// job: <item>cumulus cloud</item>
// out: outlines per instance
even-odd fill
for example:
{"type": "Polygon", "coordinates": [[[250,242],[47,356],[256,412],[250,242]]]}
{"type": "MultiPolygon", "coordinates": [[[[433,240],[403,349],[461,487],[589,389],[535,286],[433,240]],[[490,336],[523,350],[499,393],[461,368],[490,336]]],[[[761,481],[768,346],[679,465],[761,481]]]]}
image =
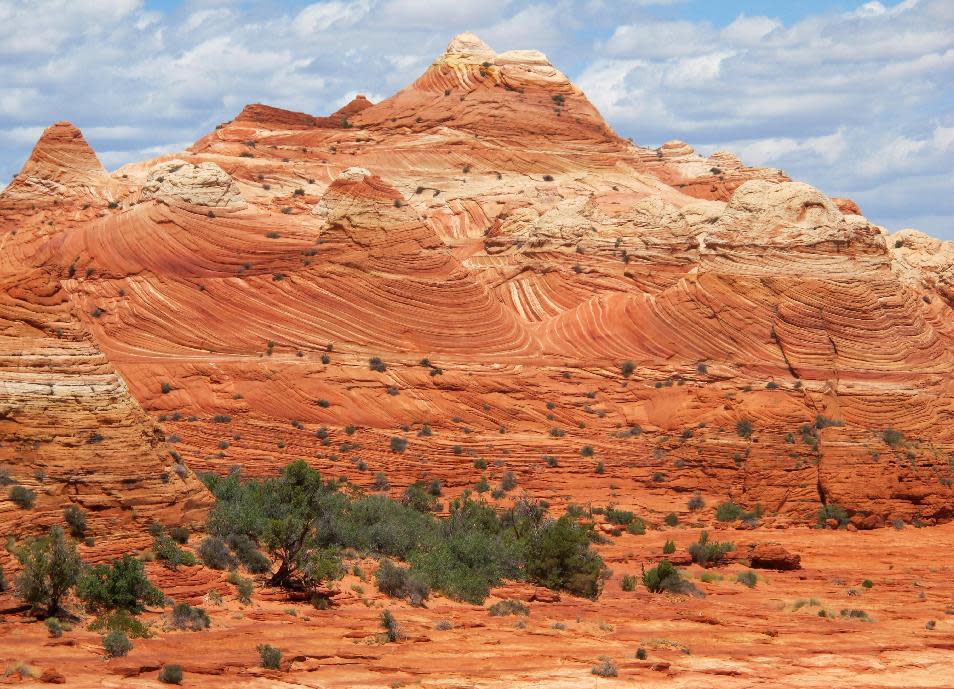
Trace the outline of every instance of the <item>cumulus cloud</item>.
{"type": "Polygon", "coordinates": [[[43,127],[66,118],[80,126],[108,168],[183,148],[252,101],[327,115],[359,92],[378,100],[411,83],[459,31],[474,30],[496,49],[535,48],[547,53],[556,66],[572,77],[620,134],[648,146],[679,137],[703,152],[731,149],[749,163],[780,167],[831,194],[855,197],[871,220],[895,227],[911,225],[952,238],[954,119],[949,94],[954,92],[954,4],[948,0],[858,1],[854,8],[792,18],[713,12],[700,19],[698,6],[678,0],[314,0],[292,8],[282,3],[231,3],[195,0],[168,11],[147,7],[144,0],[0,0],[0,179],[7,181],[19,168],[43,127]]]}

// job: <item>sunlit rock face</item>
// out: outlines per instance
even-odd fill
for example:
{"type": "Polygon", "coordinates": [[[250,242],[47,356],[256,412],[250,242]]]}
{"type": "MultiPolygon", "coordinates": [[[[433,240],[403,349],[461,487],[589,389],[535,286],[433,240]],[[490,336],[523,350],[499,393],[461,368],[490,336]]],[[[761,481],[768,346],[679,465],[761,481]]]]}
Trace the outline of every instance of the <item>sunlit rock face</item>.
{"type": "Polygon", "coordinates": [[[296,457],[365,486],[373,475],[356,466],[386,467],[395,492],[425,474],[442,477],[451,497],[473,483],[476,454],[499,459],[529,491],[558,505],[604,498],[610,481],[619,504],[638,505],[653,490],[652,509],[668,511],[688,492],[763,508],[763,519],[781,526],[810,523],[825,503],[882,520],[946,521],[951,517],[952,388],[951,245],[908,230],[889,236],[848,199],[835,199],[774,169],[749,167],[729,152],[700,156],[684,141],[649,149],[616,136],[580,90],[538,51],[497,52],[473,34],[461,34],[412,84],[377,104],[360,95],[335,113],[315,116],[254,103],[180,153],[106,172],[74,126],[62,122],[45,131],[25,167],[0,198],[0,269],[6,296],[3,420],[18,435],[0,448],[24,476],[43,464],[51,476],[86,466],[116,516],[146,493],[153,508],[201,503],[191,469],[267,474],[296,457]],[[142,460],[124,467],[149,488],[128,488],[106,449],[111,441],[142,460]],[[166,481],[172,451],[189,470],[166,481]],[[409,438],[407,453],[390,452],[392,435],[409,438]],[[100,424],[110,427],[101,443],[85,443],[100,424]],[[558,458],[559,471],[543,471],[542,456],[558,458]],[[735,430],[741,421],[752,423],[751,436],[735,430]]]}

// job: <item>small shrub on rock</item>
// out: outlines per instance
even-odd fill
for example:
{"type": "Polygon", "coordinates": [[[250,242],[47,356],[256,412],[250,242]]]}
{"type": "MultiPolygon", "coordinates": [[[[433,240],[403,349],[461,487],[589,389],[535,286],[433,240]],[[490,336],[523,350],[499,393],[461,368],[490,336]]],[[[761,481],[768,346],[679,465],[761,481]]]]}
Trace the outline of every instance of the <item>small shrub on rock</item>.
{"type": "Polygon", "coordinates": [[[160,682],[168,684],[181,684],[183,677],[183,671],[181,666],[176,664],[163,665],[158,677],[160,682]]]}
{"type": "Polygon", "coordinates": [[[499,601],[488,608],[490,616],[524,615],[525,616],[530,614],[528,606],[517,600],[508,599],[499,601]]]}
{"type": "Polygon", "coordinates": [[[133,647],[132,643],[124,632],[118,629],[113,629],[103,636],[102,642],[107,657],[112,658],[126,656],[133,647]]]}
{"type": "Polygon", "coordinates": [[[279,669],[281,661],[282,655],[280,650],[268,644],[261,644],[256,647],[260,657],[260,666],[267,669],[279,669]]]}

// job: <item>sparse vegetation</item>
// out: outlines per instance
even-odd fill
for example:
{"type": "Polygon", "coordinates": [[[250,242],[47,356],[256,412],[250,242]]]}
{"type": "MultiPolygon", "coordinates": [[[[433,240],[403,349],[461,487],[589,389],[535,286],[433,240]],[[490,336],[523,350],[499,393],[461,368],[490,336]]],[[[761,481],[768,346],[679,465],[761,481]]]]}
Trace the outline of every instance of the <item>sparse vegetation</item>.
{"type": "Polygon", "coordinates": [[[386,610],[381,613],[380,622],[384,632],[384,636],[387,642],[391,643],[395,643],[403,638],[403,634],[396,619],[390,610],[386,610]]]}
{"type": "Polygon", "coordinates": [[[114,610],[123,610],[136,614],[142,611],[145,605],[161,605],[164,599],[162,592],[153,585],[146,575],[142,561],[127,554],[107,565],[101,564],[87,568],[79,578],[76,588],[77,596],[90,612],[99,613],[114,610]]]}
{"type": "Polygon", "coordinates": [[[488,610],[491,616],[497,616],[520,615],[526,616],[530,614],[530,610],[525,604],[518,600],[506,599],[497,602],[491,605],[488,610]]]}
{"type": "Polygon", "coordinates": [[[688,549],[692,561],[705,567],[716,566],[724,562],[726,554],[734,549],[734,545],[729,542],[709,542],[709,536],[708,531],[702,531],[697,542],[690,545],[688,549]]]}
{"type": "Polygon", "coordinates": [[[213,475],[203,477],[218,501],[210,513],[208,532],[226,541],[239,534],[265,549],[277,563],[269,580],[270,585],[308,589],[341,576],[340,552],[344,549],[398,558],[410,564],[409,575],[450,597],[471,602],[482,602],[491,588],[505,578],[525,578],[536,584],[592,598],[598,595],[607,572],[602,560],[589,546],[594,534],[591,526],[580,525],[568,515],[549,522],[541,505],[523,497],[502,513],[466,494],[450,503],[448,517],[440,519],[382,495],[352,497],[341,491],[338,481],[322,481],[319,473],[300,460],[287,466],[278,477],[261,480],[243,480],[239,472],[224,478],[213,475]]]}
{"type": "Polygon", "coordinates": [[[132,649],[133,645],[126,633],[118,629],[113,629],[103,636],[102,642],[107,657],[121,657],[127,655],[132,649]]]}
{"type": "Polygon", "coordinates": [[[17,595],[35,609],[44,611],[46,616],[56,616],[62,609],[62,602],[79,577],[81,569],[81,561],[77,553],[75,543],[65,535],[61,527],[53,525],[48,536],[31,540],[25,545],[15,550],[14,554],[21,565],[22,570],[16,580],[17,595]]]}
{"type": "Polygon", "coordinates": [[[268,644],[261,644],[256,647],[259,654],[261,667],[267,669],[279,669],[281,661],[282,655],[280,650],[268,644]]]}
{"type": "Polygon", "coordinates": [[[181,666],[176,664],[167,664],[169,665],[164,665],[160,671],[158,678],[161,683],[172,684],[181,684],[183,677],[183,671],[181,666]]]}
{"type": "Polygon", "coordinates": [[[601,677],[614,677],[618,676],[618,668],[611,658],[604,656],[600,656],[597,663],[591,669],[591,674],[601,677]]]}
{"type": "Polygon", "coordinates": [[[747,439],[750,437],[753,432],[753,424],[748,418],[740,418],[736,424],[736,432],[739,437],[747,439]]]}
{"type": "Polygon", "coordinates": [[[757,574],[751,570],[747,570],[739,573],[736,578],[736,581],[750,588],[754,588],[757,584],[758,578],[757,574]]]}
{"type": "Polygon", "coordinates": [[[32,509],[35,504],[36,498],[36,492],[21,485],[14,485],[9,492],[9,498],[15,505],[21,509],[32,509]]]}

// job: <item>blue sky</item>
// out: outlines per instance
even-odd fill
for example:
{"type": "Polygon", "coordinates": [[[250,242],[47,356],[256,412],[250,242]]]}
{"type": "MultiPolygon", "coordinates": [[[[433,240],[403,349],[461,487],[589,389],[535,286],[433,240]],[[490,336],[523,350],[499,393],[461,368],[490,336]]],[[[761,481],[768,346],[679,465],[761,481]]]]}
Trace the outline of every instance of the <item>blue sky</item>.
{"type": "Polygon", "coordinates": [[[331,112],[358,92],[380,100],[414,80],[457,32],[474,30],[495,49],[540,48],[585,91],[617,133],[652,147],[672,138],[687,141],[703,153],[729,149],[748,163],[778,167],[830,194],[853,197],[872,221],[892,229],[911,227],[954,240],[954,3],[950,0],[758,1],[672,0],[325,0],[318,2],[226,2],[215,0],[0,0],[0,184],[17,172],[44,126],[65,118],[80,126],[108,169],[184,147],[252,101],[319,114],[331,112]]]}

